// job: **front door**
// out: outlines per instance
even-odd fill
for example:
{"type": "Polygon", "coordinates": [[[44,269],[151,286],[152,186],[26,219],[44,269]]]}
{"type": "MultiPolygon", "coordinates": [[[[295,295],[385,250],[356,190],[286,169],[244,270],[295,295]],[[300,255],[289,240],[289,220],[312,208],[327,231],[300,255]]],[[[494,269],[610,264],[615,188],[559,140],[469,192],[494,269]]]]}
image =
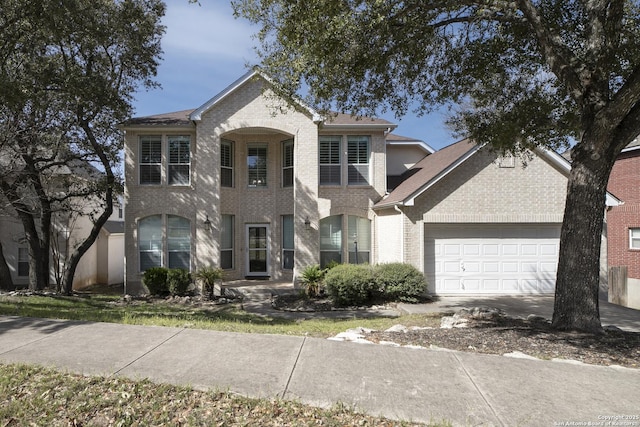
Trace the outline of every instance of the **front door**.
{"type": "Polygon", "coordinates": [[[246,271],[247,276],[269,276],[269,229],[268,225],[260,224],[247,224],[246,229],[246,234],[247,238],[246,245],[247,250],[246,271]]]}

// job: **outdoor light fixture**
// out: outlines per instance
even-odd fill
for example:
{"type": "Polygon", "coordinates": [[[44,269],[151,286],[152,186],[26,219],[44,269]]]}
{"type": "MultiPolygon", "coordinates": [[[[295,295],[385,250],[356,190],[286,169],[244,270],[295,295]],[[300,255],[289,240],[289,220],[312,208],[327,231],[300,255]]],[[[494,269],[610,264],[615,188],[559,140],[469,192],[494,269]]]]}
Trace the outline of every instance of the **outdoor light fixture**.
{"type": "Polygon", "coordinates": [[[210,232],[211,230],[211,222],[208,216],[208,214],[206,214],[206,218],[204,222],[204,227],[207,232],[210,232]]]}
{"type": "Polygon", "coordinates": [[[311,223],[309,217],[307,216],[304,223],[306,230],[309,230],[311,227],[311,223]]]}

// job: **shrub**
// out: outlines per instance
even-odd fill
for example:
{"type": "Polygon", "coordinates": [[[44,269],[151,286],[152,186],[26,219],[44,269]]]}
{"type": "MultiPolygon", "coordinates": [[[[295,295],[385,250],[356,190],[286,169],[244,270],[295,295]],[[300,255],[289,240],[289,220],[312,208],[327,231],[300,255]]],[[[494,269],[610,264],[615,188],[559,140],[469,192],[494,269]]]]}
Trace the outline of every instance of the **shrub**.
{"type": "Polygon", "coordinates": [[[166,295],[169,291],[167,280],[168,269],[164,267],[153,267],[148,269],[144,272],[142,280],[143,284],[147,289],[151,295],[166,295]]]}
{"type": "Polygon", "coordinates": [[[311,297],[315,297],[319,295],[325,273],[325,270],[320,269],[319,265],[312,265],[306,267],[302,272],[300,277],[302,285],[304,286],[307,296],[311,297]]]}
{"type": "Polygon", "coordinates": [[[341,264],[327,271],[324,280],[324,284],[329,294],[336,305],[341,306],[362,304],[371,300],[374,295],[376,285],[374,279],[372,268],[368,265],[341,264]]]}
{"type": "Polygon", "coordinates": [[[378,287],[381,291],[384,299],[395,301],[418,302],[420,297],[426,292],[427,284],[424,276],[420,271],[410,264],[395,263],[377,265],[375,269],[375,279],[378,287]]]}
{"type": "Polygon", "coordinates": [[[182,269],[172,269],[168,271],[167,277],[167,281],[169,292],[173,295],[177,295],[181,296],[186,294],[189,287],[192,281],[191,275],[188,270],[182,269]]]}
{"type": "Polygon", "coordinates": [[[214,293],[215,282],[223,278],[223,271],[221,268],[209,267],[205,267],[195,273],[195,278],[201,281],[203,286],[203,293],[207,293],[210,299],[213,299],[214,293]]]}

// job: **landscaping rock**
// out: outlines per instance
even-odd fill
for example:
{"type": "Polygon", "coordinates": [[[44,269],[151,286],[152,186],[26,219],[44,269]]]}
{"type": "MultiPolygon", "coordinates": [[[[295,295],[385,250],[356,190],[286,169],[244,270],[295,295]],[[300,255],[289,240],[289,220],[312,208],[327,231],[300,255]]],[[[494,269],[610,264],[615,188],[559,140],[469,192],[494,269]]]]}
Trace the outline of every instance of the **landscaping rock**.
{"type": "Polygon", "coordinates": [[[405,326],[400,324],[396,324],[386,330],[385,332],[408,332],[409,329],[405,326]]]}

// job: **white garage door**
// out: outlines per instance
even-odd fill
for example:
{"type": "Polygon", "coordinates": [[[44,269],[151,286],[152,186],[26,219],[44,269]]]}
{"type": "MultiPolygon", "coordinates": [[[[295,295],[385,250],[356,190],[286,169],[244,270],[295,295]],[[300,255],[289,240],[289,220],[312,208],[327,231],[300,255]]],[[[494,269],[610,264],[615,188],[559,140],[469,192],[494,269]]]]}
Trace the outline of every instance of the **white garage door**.
{"type": "Polygon", "coordinates": [[[430,291],[439,294],[509,294],[554,293],[559,247],[560,225],[521,224],[517,225],[431,225],[425,225],[425,271],[430,291]]]}

